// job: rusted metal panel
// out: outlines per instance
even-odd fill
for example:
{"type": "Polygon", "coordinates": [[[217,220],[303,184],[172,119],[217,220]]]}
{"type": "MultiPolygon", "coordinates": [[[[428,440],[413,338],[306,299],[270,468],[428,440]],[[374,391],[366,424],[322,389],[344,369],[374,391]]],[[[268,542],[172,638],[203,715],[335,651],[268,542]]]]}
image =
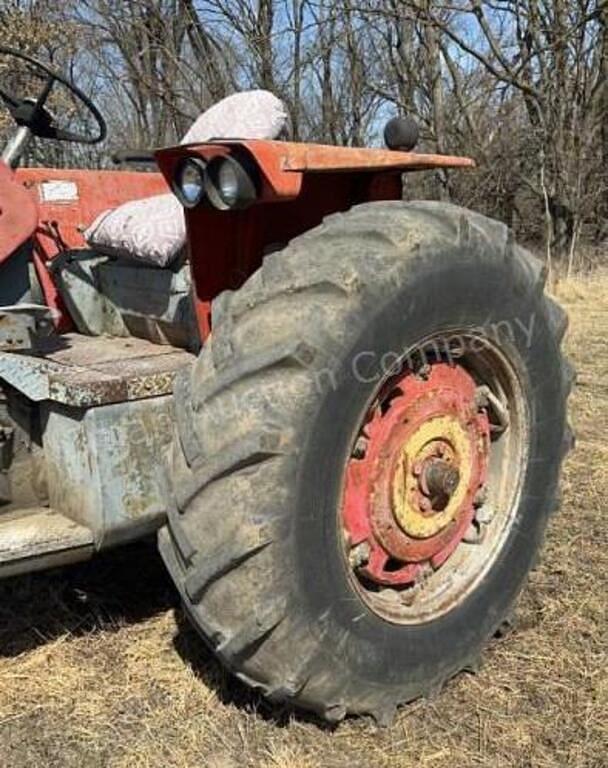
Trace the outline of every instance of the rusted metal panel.
{"type": "Polygon", "coordinates": [[[63,565],[90,557],[94,553],[93,536],[91,530],[48,508],[34,508],[0,515],[0,579],[53,566],[63,565]]]}
{"type": "Polygon", "coordinates": [[[190,349],[198,348],[198,335],[191,293],[190,267],[185,264],[179,269],[153,268],[125,260],[112,260],[88,250],[70,252],[55,259],[52,270],[64,301],[79,331],[87,335],[103,335],[146,339],[157,344],[168,344],[176,347],[190,349]]]}
{"type": "MultiPolygon", "coordinates": [[[[40,422],[42,426],[41,475],[50,508],[91,532],[90,539],[97,549],[131,540],[154,531],[164,521],[166,500],[163,478],[163,457],[173,435],[174,420],[172,390],[176,371],[194,360],[194,356],[167,346],[161,347],[142,340],[81,337],[73,334],[66,337],[47,341],[49,345],[44,357],[15,353],[0,354],[0,376],[40,406],[40,422]]],[[[29,570],[38,567],[38,555],[33,550],[28,556],[29,570]]],[[[40,558],[47,560],[51,555],[40,552],[40,558]]],[[[8,518],[0,512],[0,523],[8,518]]]]}
{"type": "Polygon", "coordinates": [[[147,339],[157,344],[168,344],[182,348],[194,349],[198,347],[198,334],[191,292],[191,279],[189,265],[185,264],[179,270],[146,267],[126,261],[111,261],[97,265],[95,272],[100,293],[119,315],[128,333],[135,337],[147,339]]]}
{"type": "Polygon", "coordinates": [[[166,395],[172,393],[174,376],[184,366],[192,364],[194,356],[183,350],[179,350],[167,345],[156,345],[144,340],[129,338],[86,337],[75,334],[68,334],[64,336],[49,338],[35,354],[0,353],[0,378],[36,402],[48,400],[62,404],[81,408],[166,395]]]}
{"type": "Polygon", "coordinates": [[[108,256],[101,256],[89,249],[65,252],[52,261],[50,269],[62,299],[79,333],[91,336],[106,335],[123,337],[129,334],[119,313],[112,303],[100,290],[97,267],[108,260],[108,256]]]}
{"type": "Polygon", "coordinates": [[[170,443],[173,433],[173,398],[166,396],[100,406],[83,411],[51,403],[43,404],[42,415],[45,426],[43,441],[49,501],[53,508],[93,530],[97,548],[101,548],[137,538],[155,530],[164,520],[166,500],[163,484],[163,456],[170,443]]]}

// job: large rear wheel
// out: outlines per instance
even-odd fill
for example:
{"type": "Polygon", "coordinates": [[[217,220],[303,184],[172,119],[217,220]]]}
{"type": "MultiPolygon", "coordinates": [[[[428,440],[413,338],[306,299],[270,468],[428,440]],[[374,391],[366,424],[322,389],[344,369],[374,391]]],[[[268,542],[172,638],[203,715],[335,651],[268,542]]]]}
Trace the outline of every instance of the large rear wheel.
{"type": "Polygon", "coordinates": [[[337,721],[349,713],[369,713],[388,721],[398,704],[435,691],[459,670],[475,667],[484,643],[505,621],[537,555],[549,514],[555,508],[560,462],[571,440],[564,413],[573,375],[558,350],[566,325],[564,313],[543,293],[544,271],[532,256],[514,244],[506,227],[468,211],[438,203],[372,203],[335,216],[266,259],[262,268],[238,292],[222,294],[213,305],[213,334],[189,376],[181,378],[176,396],[179,433],[173,449],[173,497],[168,526],[161,532],[160,546],[192,621],[223,662],[240,678],[276,700],[286,700],[337,721]]]}

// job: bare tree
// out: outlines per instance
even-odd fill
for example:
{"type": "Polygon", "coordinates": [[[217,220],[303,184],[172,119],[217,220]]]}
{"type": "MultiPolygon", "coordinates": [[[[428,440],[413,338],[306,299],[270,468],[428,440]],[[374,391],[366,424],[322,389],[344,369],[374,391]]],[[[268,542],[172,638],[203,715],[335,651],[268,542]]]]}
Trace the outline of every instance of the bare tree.
{"type": "Polygon", "coordinates": [[[596,51],[601,30],[599,5],[592,0],[507,0],[497,7],[491,0],[460,0],[448,20],[434,9],[424,10],[424,22],[441,31],[452,46],[456,46],[478,64],[502,86],[505,97],[515,93],[521,98],[527,112],[530,137],[527,147],[535,155],[520,179],[544,202],[550,234],[549,257],[552,249],[562,264],[573,248],[588,194],[585,180],[594,169],[588,165],[593,146],[603,121],[598,94],[606,89],[596,51]],[[470,34],[471,21],[474,25],[475,35],[470,34]]]}
{"type": "Polygon", "coordinates": [[[101,150],[45,149],[44,161],[103,164],[112,146],[151,146],[175,143],[198,113],[234,90],[268,88],[284,99],[291,113],[294,139],[352,145],[379,142],[385,120],[396,113],[411,113],[420,124],[422,150],[472,155],[479,163],[475,172],[415,176],[408,183],[408,193],[452,200],[501,218],[516,229],[519,238],[545,245],[549,264],[568,271],[577,267],[578,244],[608,238],[608,3],[604,0],[64,0],[0,0],[0,18],[7,41],[51,59],[80,82],[102,106],[110,124],[111,141],[101,150]]]}

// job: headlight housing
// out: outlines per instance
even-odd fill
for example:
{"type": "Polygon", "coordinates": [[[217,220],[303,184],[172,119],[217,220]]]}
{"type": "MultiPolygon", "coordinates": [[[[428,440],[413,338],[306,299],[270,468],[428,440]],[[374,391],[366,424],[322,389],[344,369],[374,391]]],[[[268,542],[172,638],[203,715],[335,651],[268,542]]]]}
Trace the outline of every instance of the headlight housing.
{"type": "Polygon", "coordinates": [[[206,162],[199,158],[189,157],[180,162],[177,167],[174,175],[172,187],[174,193],[185,208],[193,208],[200,204],[205,195],[206,162]]]}
{"type": "Polygon", "coordinates": [[[212,205],[219,210],[235,210],[247,208],[256,201],[258,196],[259,182],[258,170],[254,163],[244,157],[229,156],[213,158],[207,165],[205,179],[205,192],[212,205]]]}

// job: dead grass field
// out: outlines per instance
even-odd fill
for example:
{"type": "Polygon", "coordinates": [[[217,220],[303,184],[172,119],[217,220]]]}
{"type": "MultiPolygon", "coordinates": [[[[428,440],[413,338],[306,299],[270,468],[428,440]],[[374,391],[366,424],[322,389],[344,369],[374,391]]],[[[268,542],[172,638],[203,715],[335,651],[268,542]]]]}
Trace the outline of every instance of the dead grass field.
{"type": "Polygon", "coordinates": [[[578,437],[577,449],[568,460],[563,479],[564,505],[551,524],[541,566],[534,572],[518,607],[516,628],[507,639],[493,641],[485,656],[485,665],[478,675],[460,675],[435,702],[419,702],[403,709],[393,727],[381,730],[367,720],[349,721],[335,729],[270,706],[228,678],[183,621],[172,588],[152,545],[125,549],[86,565],[0,584],[0,766],[14,768],[162,766],[166,768],[256,766],[284,768],[367,766],[398,768],[413,766],[518,766],[534,768],[562,766],[608,766],[608,501],[608,280],[607,276],[563,285],[557,293],[572,316],[567,346],[580,374],[570,409],[578,437]]]}

